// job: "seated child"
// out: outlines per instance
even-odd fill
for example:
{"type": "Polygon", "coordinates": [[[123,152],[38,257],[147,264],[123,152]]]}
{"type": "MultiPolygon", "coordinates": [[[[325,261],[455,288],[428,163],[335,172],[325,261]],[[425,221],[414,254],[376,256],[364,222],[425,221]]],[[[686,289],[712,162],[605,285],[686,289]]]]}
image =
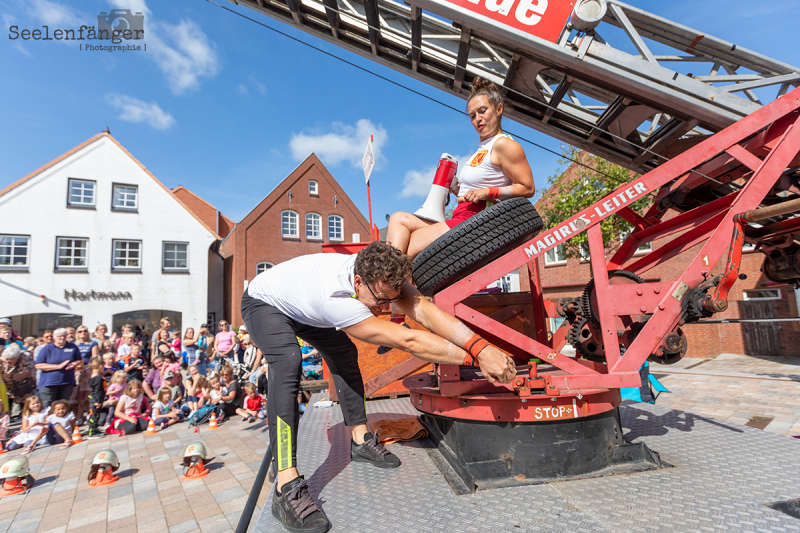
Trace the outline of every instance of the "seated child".
{"type": "Polygon", "coordinates": [[[183,393],[179,384],[179,372],[177,375],[171,371],[168,371],[164,376],[162,380],[162,387],[170,388],[173,402],[177,405],[181,403],[183,399],[183,393]]]}
{"type": "Polygon", "coordinates": [[[45,436],[47,443],[51,445],[62,444],[61,449],[68,448],[73,445],[72,435],[76,425],[75,414],[69,411],[67,402],[63,400],[58,400],[51,403],[50,407],[52,412],[47,418],[48,425],[48,429],[45,436]]]}
{"type": "Polygon", "coordinates": [[[243,387],[246,395],[244,409],[237,409],[237,414],[242,414],[243,418],[243,421],[254,422],[257,416],[259,416],[266,403],[261,396],[257,394],[256,386],[251,383],[248,383],[243,387]]]}
{"type": "Polygon", "coordinates": [[[48,428],[46,418],[50,410],[42,410],[43,405],[40,399],[36,396],[28,396],[24,401],[22,411],[22,424],[21,431],[14,436],[6,445],[6,450],[10,451],[24,447],[26,447],[25,453],[29,453],[32,451],[40,437],[46,433],[48,428]]]}
{"type": "Polygon", "coordinates": [[[169,344],[175,354],[181,354],[181,344],[180,331],[176,329],[176,330],[172,331],[171,335],[171,339],[169,342],[169,344]]]}
{"type": "Polygon", "coordinates": [[[219,377],[214,376],[209,381],[210,387],[209,396],[211,404],[220,407],[217,419],[219,423],[225,418],[224,410],[221,409],[223,402],[222,397],[225,393],[219,377]]]}
{"type": "Polygon", "coordinates": [[[162,430],[172,424],[183,421],[184,416],[181,410],[175,407],[171,397],[172,393],[169,387],[165,387],[160,388],[157,394],[157,400],[153,406],[152,416],[156,425],[160,425],[162,430]]]}

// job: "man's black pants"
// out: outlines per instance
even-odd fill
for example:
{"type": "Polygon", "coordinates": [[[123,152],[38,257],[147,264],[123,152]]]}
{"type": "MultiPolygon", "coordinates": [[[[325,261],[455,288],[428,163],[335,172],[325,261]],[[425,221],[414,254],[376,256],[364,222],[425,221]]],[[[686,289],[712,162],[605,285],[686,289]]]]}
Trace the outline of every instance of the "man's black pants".
{"type": "Polygon", "coordinates": [[[302,356],[296,337],[302,338],[317,349],[327,364],[335,387],[346,425],[353,426],[367,423],[363,382],[358,362],[357,347],[343,331],[332,328],[318,328],[299,323],[263,301],[249,296],[245,290],[242,300],[242,315],[249,334],[268,362],[268,380],[267,417],[271,444],[278,471],[296,466],[297,431],[299,420],[298,396],[302,370],[302,356]]]}

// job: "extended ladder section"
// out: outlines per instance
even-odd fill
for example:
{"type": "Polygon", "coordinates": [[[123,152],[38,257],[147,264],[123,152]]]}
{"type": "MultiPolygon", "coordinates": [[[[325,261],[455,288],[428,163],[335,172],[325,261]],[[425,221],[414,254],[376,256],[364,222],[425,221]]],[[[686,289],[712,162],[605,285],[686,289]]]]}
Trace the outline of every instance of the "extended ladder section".
{"type": "Polygon", "coordinates": [[[415,0],[411,5],[390,0],[230,0],[286,23],[460,97],[467,97],[473,77],[480,75],[504,86],[507,116],[558,139],[638,172],[646,172],[758,109],[800,84],[800,69],[769,58],[623,3],[600,0],[579,0],[573,14],[574,0],[415,0]]]}

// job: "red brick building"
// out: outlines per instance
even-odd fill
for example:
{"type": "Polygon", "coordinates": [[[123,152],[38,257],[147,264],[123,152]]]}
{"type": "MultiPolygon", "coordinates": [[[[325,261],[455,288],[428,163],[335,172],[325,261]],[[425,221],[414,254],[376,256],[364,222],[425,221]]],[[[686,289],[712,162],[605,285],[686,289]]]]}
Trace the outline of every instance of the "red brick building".
{"type": "Polygon", "coordinates": [[[224,317],[236,325],[242,324],[240,302],[246,284],[263,270],[294,257],[322,252],[321,244],[368,241],[369,237],[369,223],[353,202],[315,154],[312,154],[266,196],[243,220],[236,224],[220,245],[220,252],[224,258],[224,317]]]}
{"type": "Polygon", "coordinates": [[[230,233],[234,226],[234,222],[225,216],[214,206],[191,191],[180,185],[178,187],[171,189],[171,192],[199,218],[204,223],[210,228],[215,229],[217,234],[223,239],[230,233]]]}
{"type": "MultiPolygon", "coordinates": [[[[765,322],[755,323],[712,324],[695,323],[686,325],[683,329],[688,339],[688,357],[711,357],[724,353],[756,355],[780,355],[795,356],[800,355],[800,322],[773,322],[770,318],[798,318],[798,309],[795,291],[790,285],[774,283],[765,278],[760,269],[765,255],[753,250],[753,246],[746,245],[740,272],[746,275],[747,279],[737,281],[729,294],[729,307],[725,312],[714,315],[713,319],[765,318],[765,322]]],[[[544,297],[552,299],[581,296],[584,287],[591,277],[589,263],[582,259],[563,259],[558,248],[538,258],[544,297]]],[[[640,274],[648,283],[676,279],[688,266],[703,245],[699,244],[692,249],[640,274]]],[[[520,284],[522,292],[530,289],[525,268],[520,270],[520,284]]],[[[653,249],[658,249],[676,236],[650,242],[653,249]]],[[[724,258],[712,271],[712,275],[720,273],[724,270],[724,258]]],[[[560,324],[560,319],[550,319],[551,330],[560,324]]],[[[638,254],[645,254],[648,250],[643,250],[638,254]]]]}

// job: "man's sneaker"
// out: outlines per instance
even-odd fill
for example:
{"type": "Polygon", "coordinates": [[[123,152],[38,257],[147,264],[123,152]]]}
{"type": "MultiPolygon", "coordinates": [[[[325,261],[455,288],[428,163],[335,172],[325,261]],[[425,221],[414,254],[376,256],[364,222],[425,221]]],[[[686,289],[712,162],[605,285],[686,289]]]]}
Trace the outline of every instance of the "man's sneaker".
{"type": "MultiPolygon", "coordinates": [[[[393,349],[392,347],[383,346],[379,346],[377,349],[377,354],[382,355],[386,353],[387,353],[393,349]]],[[[409,329],[411,329],[409,325],[403,321],[402,326],[403,326],[409,329]]]]}
{"type": "Polygon", "coordinates": [[[378,442],[378,434],[367,433],[364,438],[364,443],[360,446],[351,440],[351,460],[357,462],[365,462],[370,463],[379,468],[394,468],[400,466],[401,462],[397,456],[387,450],[383,445],[378,442]]]}
{"type": "Polygon", "coordinates": [[[309,493],[307,483],[301,475],[293,480],[283,485],[280,496],[277,492],[277,485],[273,497],[271,509],[273,516],[279,520],[288,531],[295,533],[326,533],[332,525],[319,509],[309,493]]]}

